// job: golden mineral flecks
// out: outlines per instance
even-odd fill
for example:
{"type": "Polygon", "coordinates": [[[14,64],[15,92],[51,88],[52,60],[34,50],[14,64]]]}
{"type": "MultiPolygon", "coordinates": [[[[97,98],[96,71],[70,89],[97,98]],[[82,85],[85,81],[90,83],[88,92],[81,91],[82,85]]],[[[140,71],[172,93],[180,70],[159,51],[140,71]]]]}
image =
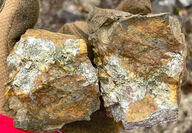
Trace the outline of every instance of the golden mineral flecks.
{"type": "Polygon", "coordinates": [[[15,46],[11,53],[8,57],[7,60],[10,72],[10,81],[7,85],[7,93],[6,91],[7,98],[4,109],[15,117],[14,122],[14,127],[31,131],[55,129],[60,128],[65,124],[82,120],[89,120],[91,114],[100,108],[99,93],[97,73],[95,69],[92,65],[87,55],[87,49],[85,41],[74,36],[57,33],[54,33],[43,30],[28,30],[21,38],[19,42],[15,46]]]}
{"type": "Polygon", "coordinates": [[[89,15],[88,29],[92,43],[95,57],[94,61],[98,69],[99,76],[101,87],[101,91],[105,107],[110,110],[110,115],[112,115],[116,121],[122,121],[126,129],[132,129],[140,127],[149,127],[164,122],[174,120],[177,118],[178,109],[178,105],[180,97],[180,86],[185,64],[185,54],[186,56],[184,36],[181,32],[180,26],[178,20],[166,14],[152,14],[144,16],[140,15],[132,15],[128,13],[115,10],[111,10],[95,8],[89,15]]]}

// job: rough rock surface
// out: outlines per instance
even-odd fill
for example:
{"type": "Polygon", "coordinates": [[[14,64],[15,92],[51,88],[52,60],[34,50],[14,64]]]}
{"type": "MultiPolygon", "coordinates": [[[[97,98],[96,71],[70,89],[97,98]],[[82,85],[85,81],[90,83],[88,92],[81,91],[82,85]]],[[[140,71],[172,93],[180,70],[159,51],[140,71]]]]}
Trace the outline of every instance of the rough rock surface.
{"type": "Polygon", "coordinates": [[[178,116],[178,120],[174,122],[170,122],[165,124],[161,124],[157,126],[153,126],[152,128],[141,128],[136,130],[128,131],[123,131],[119,133],[191,133],[192,131],[192,105],[191,107],[192,101],[192,94],[187,94],[189,95],[182,95],[181,103],[180,103],[178,116]]]}
{"type": "Polygon", "coordinates": [[[89,37],[88,34],[88,26],[86,22],[82,21],[74,21],[76,22],[68,23],[64,24],[60,29],[58,32],[60,33],[74,35],[86,41],[88,53],[88,57],[89,57],[92,62],[94,58],[94,56],[92,48],[91,43],[88,38],[89,37]]]}
{"type": "Polygon", "coordinates": [[[116,9],[119,10],[132,13],[133,14],[142,14],[142,15],[146,14],[151,13],[152,9],[151,5],[151,1],[149,0],[122,0],[122,2],[118,5],[116,9]]]}
{"type": "Polygon", "coordinates": [[[180,85],[184,70],[186,52],[185,47],[184,37],[181,32],[178,20],[166,14],[160,14],[143,16],[139,15],[132,15],[128,13],[95,8],[95,10],[90,13],[88,23],[90,38],[93,42],[95,57],[94,61],[98,69],[100,84],[105,107],[107,107],[110,114],[109,115],[113,116],[116,121],[122,121],[126,129],[132,129],[140,127],[147,127],[168,121],[175,120],[177,117],[178,109],[178,105],[180,98],[180,85]]]}
{"type": "Polygon", "coordinates": [[[88,39],[88,27],[86,22],[82,21],[74,21],[76,22],[68,23],[64,24],[59,30],[58,32],[60,33],[74,35],[86,41],[87,43],[88,39]]]}
{"type": "Polygon", "coordinates": [[[58,33],[53,33],[43,30],[28,30],[21,38],[21,39],[16,45],[8,57],[7,60],[10,72],[10,82],[7,84],[6,91],[7,98],[4,109],[15,117],[14,122],[14,126],[17,128],[29,130],[47,130],[60,128],[65,124],[82,120],[89,120],[91,114],[100,108],[99,93],[97,73],[87,56],[87,49],[86,44],[83,40],[71,35],[66,35],[58,33]]]}

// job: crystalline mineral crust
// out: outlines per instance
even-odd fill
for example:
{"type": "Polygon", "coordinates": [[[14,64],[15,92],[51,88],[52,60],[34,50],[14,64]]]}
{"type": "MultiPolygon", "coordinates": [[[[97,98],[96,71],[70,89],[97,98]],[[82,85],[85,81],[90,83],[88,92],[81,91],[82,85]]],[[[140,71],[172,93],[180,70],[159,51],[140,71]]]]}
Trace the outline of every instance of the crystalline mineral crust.
{"type": "Polygon", "coordinates": [[[28,30],[21,38],[9,55],[7,59],[10,72],[10,80],[6,87],[7,89],[6,94],[7,98],[4,109],[15,117],[14,122],[14,127],[33,131],[40,130],[47,130],[61,128],[64,124],[82,120],[89,120],[91,114],[100,108],[98,80],[96,71],[88,58],[86,44],[83,40],[71,35],[66,35],[57,33],[53,33],[43,30],[28,30]]]}
{"type": "Polygon", "coordinates": [[[117,121],[121,121],[126,129],[132,129],[140,127],[149,127],[164,122],[174,120],[177,118],[178,109],[178,105],[180,98],[180,86],[185,64],[185,54],[186,56],[184,37],[180,30],[179,22],[175,18],[171,17],[167,14],[159,14],[142,16],[140,15],[132,15],[128,13],[111,10],[105,10],[96,8],[89,16],[89,21],[88,21],[90,37],[93,43],[95,57],[94,61],[98,69],[101,91],[105,106],[108,110],[110,115],[117,121]]]}

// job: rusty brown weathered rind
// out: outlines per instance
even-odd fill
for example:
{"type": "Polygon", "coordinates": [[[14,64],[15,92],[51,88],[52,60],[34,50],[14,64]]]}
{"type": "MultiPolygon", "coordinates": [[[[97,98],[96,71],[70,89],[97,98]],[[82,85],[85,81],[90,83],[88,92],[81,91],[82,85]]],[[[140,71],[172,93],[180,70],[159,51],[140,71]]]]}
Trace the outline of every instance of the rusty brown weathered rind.
{"type": "Polygon", "coordinates": [[[145,15],[152,12],[152,10],[151,1],[149,0],[122,0],[122,2],[117,6],[116,10],[119,10],[132,13],[133,14],[138,14],[145,15]]]}
{"type": "Polygon", "coordinates": [[[14,127],[22,129],[34,131],[41,130],[47,130],[61,128],[64,124],[82,120],[89,120],[91,114],[100,108],[99,93],[97,73],[87,56],[87,49],[85,41],[74,36],[70,35],[66,35],[58,33],[54,33],[43,30],[28,30],[21,38],[9,55],[7,59],[10,72],[10,81],[7,85],[7,93],[6,91],[7,99],[4,108],[6,111],[15,116],[14,123],[14,127]]]}
{"type": "Polygon", "coordinates": [[[122,121],[124,125],[125,129],[132,129],[140,127],[149,127],[164,122],[174,120],[177,118],[178,109],[178,105],[180,98],[180,86],[184,70],[186,54],[184,36],[181,32],[178,20],[166,14],[153,14],[145,16],[139,15],[132,15],[128,13],[96,8],[90,13],[88,24],[90,36],[94,49],[95,58],[94,61],[98,69],[101,87],[101,91],[105,106],[116,121],[122,121]]]}

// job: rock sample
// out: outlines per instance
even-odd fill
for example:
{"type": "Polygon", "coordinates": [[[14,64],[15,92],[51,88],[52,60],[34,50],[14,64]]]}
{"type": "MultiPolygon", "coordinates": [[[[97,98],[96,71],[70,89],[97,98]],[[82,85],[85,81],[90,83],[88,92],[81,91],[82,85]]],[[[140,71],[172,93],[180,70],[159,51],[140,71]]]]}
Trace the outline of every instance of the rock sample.
{"type": "Polygon", "coordinates": [[[117,7],[116,9],[119,10],[132,13],[133,14],[140,14],[145,15],[149,13],[151,13],[152,9],[151,2],[150,0],[123,0],[117,7]]]}
{"type": "Polygon", "coordinates": [[[88,28],[94,49],[95,58],[94,61],[98,69],[101,91],[104,102],[104,106],[108,109],[109,115],[113,117],[117,122],[121,120],[126,130],[127,129],[132,129],[142,127],[150,127],[154,125],[168,121],[175,120],[177,117],[178,109],[178,105],[180,98],[180,87],[185,65],[185,58],[186,54],[184,36],[181,32],[178,20],[166,14],[153,14],[145,16],[139,15],[131,15],[128,13],[112,10],[100,9],[96,8],[89,14],[88,24],[88,28]]]}
{"type": "Polygon", "coordinates": [[[88,34],[88,26],[86,22],[82,21],[74,21],[76,22],[68,23],[64,24],[59,30],[58,32],[60,33],[74,35],[86,41],[87,46],[88,56],[89,57],[91,61],[93,61],[94,55],[92,49],[92,47],[88,38],[89,37],[88,34]]]}
{"type": "Polygon", "coordinates": [[[48,130],[60,128],[65,124],[82,120],[90,120],[90,115],[100,108],[99,91],[97,73],[95,69],[92,65],[87,55],[87,49],[85,41],[74,36],[57,33],[53,33],[43,30],[28,30],[21,38],[21,39],[15,46],[8,57],[7,60],[10,72],[10,82],[7,84],[6,91],[7,98],[4,106],[4,110],[15,116],[13,127],[32,131],[43,130],[48,130]]]}

